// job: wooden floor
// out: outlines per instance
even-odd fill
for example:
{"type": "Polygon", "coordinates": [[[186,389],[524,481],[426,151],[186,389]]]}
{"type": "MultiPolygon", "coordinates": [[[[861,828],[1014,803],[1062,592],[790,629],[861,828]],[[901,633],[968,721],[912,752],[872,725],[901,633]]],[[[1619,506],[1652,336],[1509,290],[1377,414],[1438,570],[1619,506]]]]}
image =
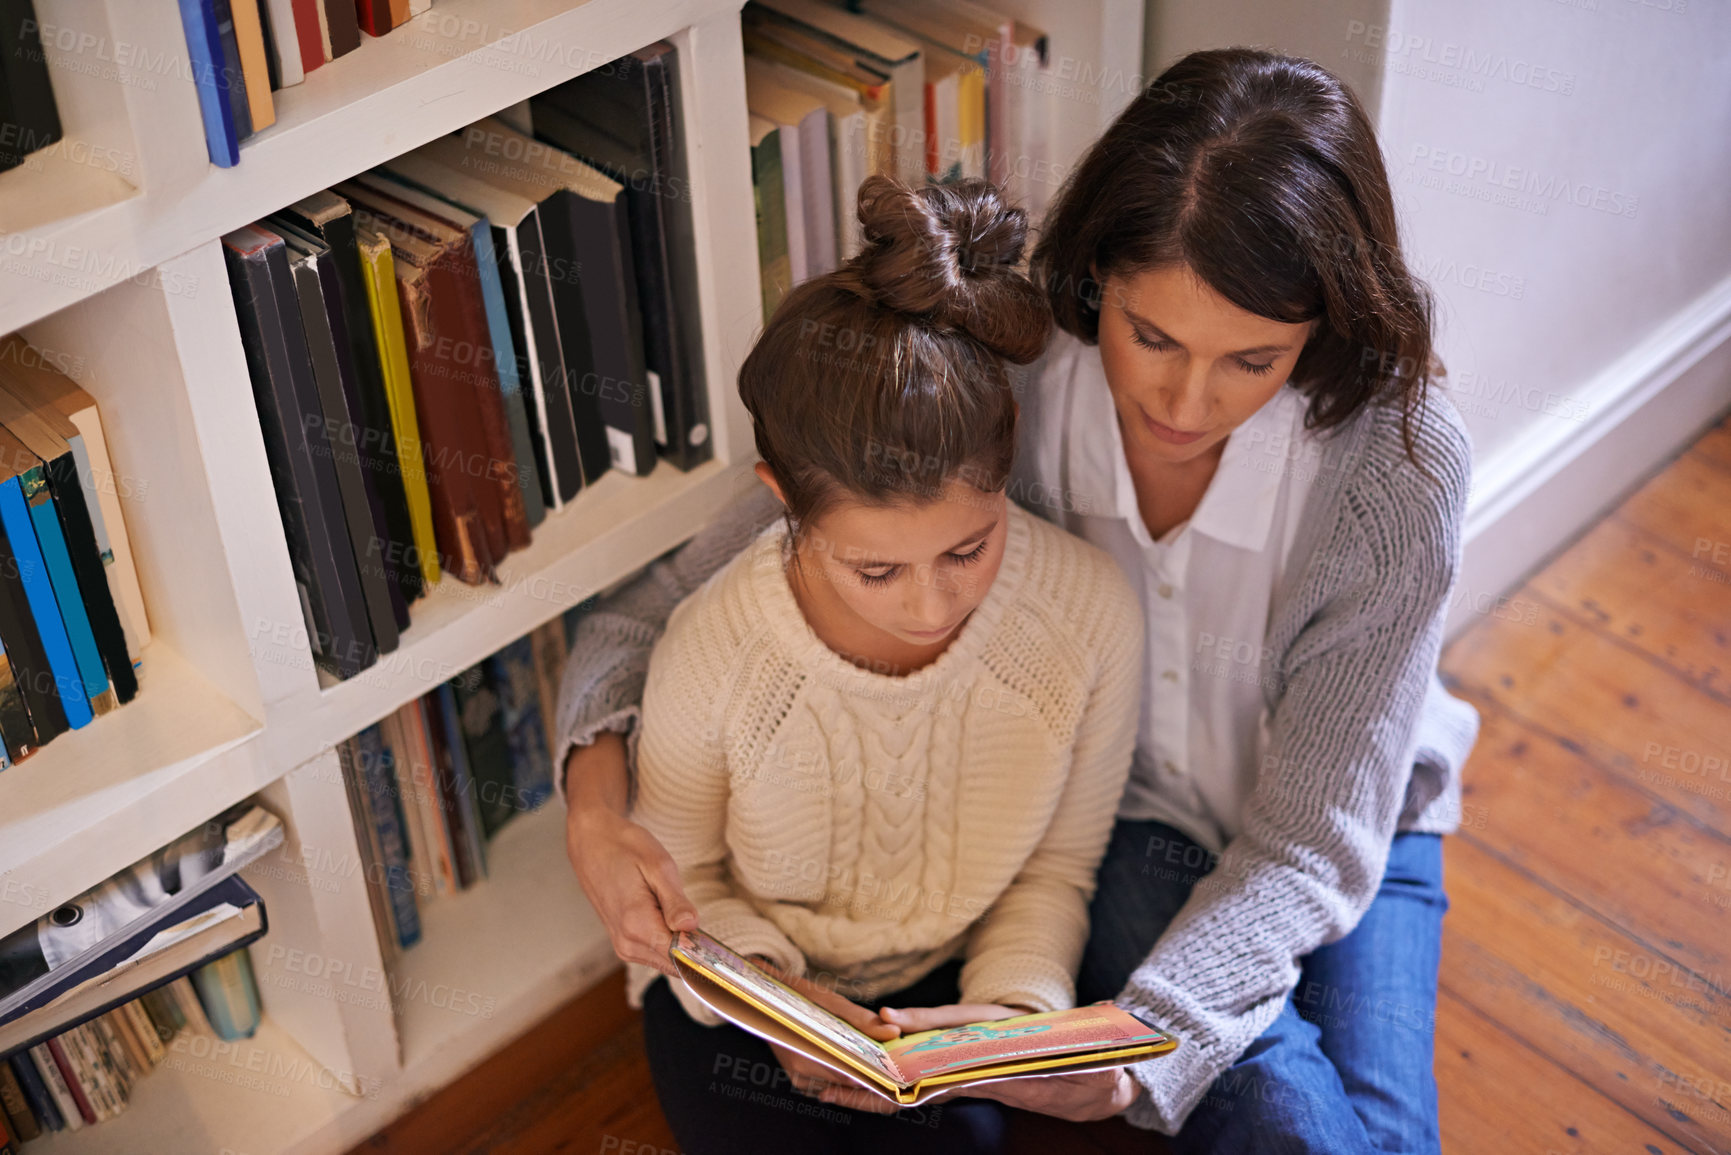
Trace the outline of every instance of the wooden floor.
{"type": "MultiPolygon", "coordinates": [[[[1483,730],[1466,775],[1461,832],[1445,842],[1451,910],[1446,920],[1436,1051],[1445,1150],[1464,1153],[1731,1153],[1731,422],[1726,422],[1667,467],[1515,594],[1480,606],[1485,615],[1444,656],[1445,679],[1483,715],[1483,730]]],[[[405,1155],[578,1152],[666,1155],[678,1149],[655,1105],[635,1018],[626,1011],[617,974],[356,1151],[405,1155]]],[[[1153,1152],[1152,1137],[1116,1122],[1083,1130],[1027,1115],[1016,1121],[1019,1148],[1031,1152],[1153,1152]]]]}

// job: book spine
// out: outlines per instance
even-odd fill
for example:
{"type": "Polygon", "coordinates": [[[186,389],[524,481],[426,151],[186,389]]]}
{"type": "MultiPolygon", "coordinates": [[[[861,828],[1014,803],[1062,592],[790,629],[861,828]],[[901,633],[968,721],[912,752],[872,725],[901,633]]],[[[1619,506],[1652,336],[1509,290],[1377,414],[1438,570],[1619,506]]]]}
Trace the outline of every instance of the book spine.
{"type": "Polygon", "coordinates": [[[33,1114],[43,1130],[56,1132],[67,1129],[65,1119],[32,1051],[22,1051],[15,1054],[8,1060],[33,1114]]]}
{"type": "Polygon", "coordinates": [[[60,141],[63,135],[34,9],[29,0],[6,0],[0,7],[0,53],[4,53],[4,68],[0,72],[0,106],[6,110],[0,118],[0,171],[20,166],[29,154],[60,141]]]}
{"type": "Polygon", "coordinates": [[[271,95],[270,72],[259,0],[231,0],[237,46],[251,128],[254,133],[275,123],[274,103],[271,95]]]}
{"type": "Polygon", "coordinates": [[[70,416],[81,435],[73,447],[92,520],[112,594],[126,633],[128,653],[136,670],[141,669],[140,652],[151,636],[124,517],[119,502],[122,487],[112,466],[98,409],[92,401],[70,416]]]}
{"type": "Polygon", "coordinates": [[[42,643],[51,673],[53,689],[57,694],[69,728],[78,729],[91,722],[92,713],[65,624],[56,601],[46,563],[39,547],[20,479],[14,476],[0,485],[0,523],[12,548],[33,620],[42,643]]]}
{"type": "Polygon", "coordinates": [[[47,463],[49,489],[76,582],[99,655],[120,704],[130,702],[137,692],[137,681],[125,643],[124,632],[104,573],[73,454],[67,453],[47,463]]]}
{"type": "Polygon", "coordinates": [[[545,255],[538,208],[527,214],[510,234],[509,259],[519,287],[524,339],[523,352],[536,393],[551,481],[549,485],[550,504],[556,509],[573,499],[584,484],[585,474],[580,455],[574,412],[565,375],[563,353],[545,255]]]}
{"type": "Polygon", "coordinates": [[[379,724],[384,745],[388,752],[392,771],[392,784],[398,818],[403,828],[408,860],[408,873],[416,903],[434,897],[436,890],[430,836],[425,826],[422,806],[415,777],[415,762],[411,742],[403,732],[403,718],[400,710],[387,716],[379,724]]]}
{"type": "Polygon", "coordinates": [[[408,850],[394,793],[395,776],[390,749],[384,744],[378,726],[372,726],[357,736],[358,753],[381,855],[386,896],[390,904],[400,947],[405,949],[420,941],[420,927],[413,882],[409,874],[408,850]]]}
{"type": "Polygon", "coordinates": [[[0,768],[6,768],[28,758],[36,749],[35,733],[8,655],[0,644],[0,742],[4,748],[0,750],[0,768]]]}
{"type": "Polygon", "coordinates": [[[217,44],[222,62],[218,85],[229,106],[237,141],[247,139],[253,132],[250,110],[231,0],[212,0],[218,36],[217,44]]]}
{"type": "Polygon", "coordinates": [[[422,813],[423,826],[428,832],[428,847],[433,863],[436,889],[440,895],[452,893],[460,888],[449,826],[443,799],[438,786],[438,772],[432,744],[429,739],[425,698],[405,704],[399,712],[403,732],[408,737],[415,760],[413,767],[417,800],[422,813]]]}
{"type": "Polygon", "coordinates": [[[320,28],[321,24],[320,11],[322,0],[290,0],[292,6],[294,32],[298,45],[303,72],[312,72],[326,61],[320,28]]]}
{"type": "Polygon", "coordinates": [[[440,571],[425,464],[417,421],[390,241],[373,234],[358,243],[365,270],[365,285],[378,348],[398,474],[402,480],[410,521],[410,568],[418,566],[420,590],[424,591],[439,581],[440,571]]]}
{"type": "Polygon", "coordinates": [[[525,545],[528,529],[543,522],[546,513],[535,453],[530,441],[528,415],[519,369],[519,363],[506,310],[505,295],[500,275],[499,256],[494,249],[492,231],[488,222],[482,218],[472,229],[472,242],[476,256],[480,291],[508,428],[517,485],[525,511],[525,545]]]}
{"type": "Polygon", "coordinates": [[[331,59],[345,55],[360,46],[360,31],[355,0],[323,0],[323,4],[331,50],[331,59]]]}
{"type": "Polygon", "coordinates": [[[140,1001],[135,999],[122,1005],[120,1012],[132,1026],[135,1035],[141,1044],[147,1063],[153,1067],[159,1064],[166,1056],[166,1050],[156,1029],[140,1001]]]}
{"type": "Polygon", "coordinates": [[[268,38],[275,65],[276,83],[279,88],[293,87],[304,82],[304,70],[301,58],[301,46],[295,20],[293,0],[266,0],[268,38]]]}
{"type": "Polygon", "coordinates": [[[193,971],[190,977],[214,1034],[220,1039],[230,1042],[253,1036],[261,1019],[258,994],[247,950],[244,946],[193,971]]]}
{"type": "Polygon", "coordinates": [[[116,704],[71,563],[70,557],[44,469],[38,466],[27,471],[21,479],[25,499],[61,617],[65,626],[86,695],[96,713],[105,713],[116,704]]]}
{"type": "Polygon", "coordinates": [[[32,1047],[30,1053],[61,1115],[66,1130],[77,1131],[92,1119],[89,1108],[72,1090],[64,1056],[56,1058],[57,1045],[50,1041],[32,1047]]]}
{"type": "Polygon", "coordinates": [[[37,1118],[25,1093],[10,1064],[0,1060],[0,1109],[11,1132],[21,1141],[27,1141],[38,1137],[44,1128],[37,1118]]]}
{"type": "Polygon", "coordinates": [[[397,959],[400,948],[391,905],[384,891],[384,875],[376,825],[371,814],[370,796],[361,765],[361,749],[358,737],[351,737],[338,745],[337,750],[354,829],[362,883],[372,913],[375,932],[382,958],[388,964],[397,959]]]}

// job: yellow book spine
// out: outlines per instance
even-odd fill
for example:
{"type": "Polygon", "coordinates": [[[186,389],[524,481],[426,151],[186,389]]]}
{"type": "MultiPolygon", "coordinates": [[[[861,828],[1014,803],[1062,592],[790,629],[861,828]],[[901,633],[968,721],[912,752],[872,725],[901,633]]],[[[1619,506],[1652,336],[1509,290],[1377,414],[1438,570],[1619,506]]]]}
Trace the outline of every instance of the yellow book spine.
{"type": "Polygon", "coordinates": [[[378,346],[400,469],[406,491],[414,546],[424,585],[430,588],[441,576],[421,441],[419,436],[404,333],[396,289],[393,256],[386,237],[364,237],[358,242],[365,266],[367,293],[378,346]]]}
{"type": "Polygon", "coordinates": [[[252,130],[256,132],[275,123],[274,103],[270,88],[266,50],[259,8],[256,2],[237,2],[232,5],[232,14],[245,87],[252,130]]]}
{"type": "Polygon", "coordinates": [[[959,91],[960,133],[962,140],[962,176],[983,179],[985,175],[985,138],[986,134],[985,113],[985,74],[979,67],[966,69],[960,78],[959,91]]]}

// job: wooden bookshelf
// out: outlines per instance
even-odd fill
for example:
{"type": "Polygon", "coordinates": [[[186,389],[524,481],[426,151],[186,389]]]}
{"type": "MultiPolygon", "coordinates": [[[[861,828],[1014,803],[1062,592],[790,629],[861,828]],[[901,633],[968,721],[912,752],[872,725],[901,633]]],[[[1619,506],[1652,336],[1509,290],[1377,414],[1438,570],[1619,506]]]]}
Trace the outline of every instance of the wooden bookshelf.
{"type": "MultiPolygon", "coordinates": [[[[185,1054],[147,1075],[120,1119],[31,1143],[31,1153],[232,1151],[241,1155],[308,1155],[345,1150],[483,1059],[611,968],[612,950],[567,865],[558,806],[513,818],[489,845],[490,877],[469,890],[422,906],[423,940],[389,965],[380,956],[365,889],[349,870],[359,853],[334,748],[358,730],[687,539],[753,481],[750,425],[732,385],[761,321],[738,0],[436,0],[431,12],[276,93],[278,122],[242,144],[238,167],[210,166],[178,14],[172,0],[35,0],[40,23],[74,33],[45,40],[69,147],[0,177],[0,329],[62,354],[101,408],[151,626],[138,699],[0,774],[0,934],[15,929],[239,801],[254,796],[284,819],[289,841],[246,873],[269,909],[270,932],[252,951],[266,1016],[257,1036],[219,1054],[185,1054]],[[224,232],[662,38],[678,51],[680,129],[689,145],[700,320],[716,460],[685,474],[664,463],[645,479],[609,474],[536,529],[531,546],[509,556],[494,588],[443,583],[416,605],[399,649],[356,678],[333,683],[312,664],[218,240],[224,232]],[[307,958],[357,974],[383,975],[398,997],[381,1000],[314,981],[307,958]],[[490,1011],[468,1015],[434,991],[475,993],[490,1011]],[[124,42],[135,66],[123,83],[103,55],[124,42]]],[[[1049,29],[1055,54],[1132,81],[1140,64],[1142,0],[1008,0],[1000,6],[1049,29]]],[[[1130,82],[1061,107],[1059,131],[1077,152],[1133,93],[1130,82]]]]}

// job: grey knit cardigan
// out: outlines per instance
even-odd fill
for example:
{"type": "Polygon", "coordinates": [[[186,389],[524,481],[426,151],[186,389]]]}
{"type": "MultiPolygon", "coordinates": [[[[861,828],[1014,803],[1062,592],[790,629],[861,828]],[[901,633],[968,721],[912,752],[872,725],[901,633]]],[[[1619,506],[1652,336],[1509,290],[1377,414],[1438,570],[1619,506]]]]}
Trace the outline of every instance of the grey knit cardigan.
{"type": "MultiPolygon", "coordinates": [[[[1444,619],[1459,562],[1471,457],[1466,431],[1452,406],[1434,392],[1412,429],[1418,468],[1407,455],[1399,412],[1374,404],[1328,435],[1313,485],[1271,611],[1267,640],[1275,659],[1263,672],[1271,740],[1241,828],[1116,1000],[1178,1035],[1179,1050],[1131,1069],[1144,1090],[1126,1116],[1137,1125],[1174,1134],[1216,1078],[1269,1026],[1298,982],[1302,957],[1351,931],[1375,897],[1396,831],[1450,832],[1460,821],[1460,768],[1478,732],[1477,712],[1445,692],[1435,676],[1444,619]]],[[[731,558],[778,514],[779,507],[763,487],[735,501],[714,524],[607,597],[580,621],[560,692],[558,761],[604,728],[624,731],[631,747],[650,652],[674,606],[731,558]]],[[[1061,493],[1062,479],[1018,476],[1012,494],[1061,493]]],[[[1038,420],[1036,390],[1024,398],[1023,424],[1038,420]]]]}

